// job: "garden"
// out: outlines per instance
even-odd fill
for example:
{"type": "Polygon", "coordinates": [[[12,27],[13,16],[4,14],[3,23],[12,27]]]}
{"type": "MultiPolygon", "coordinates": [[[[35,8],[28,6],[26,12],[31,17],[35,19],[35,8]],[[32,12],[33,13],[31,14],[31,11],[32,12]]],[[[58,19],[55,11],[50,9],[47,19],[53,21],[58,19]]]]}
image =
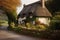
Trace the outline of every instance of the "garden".
{"type": "Polygon", "coordinates": [[[11,29],[19,34],[27,35],[36,37],[47,38],[52,38],[56,39],[56,35],[58,39],[59,37],[60,30],[59,32],[60,24],[59,26],[60,22],[60,15],[56,15],[51,19],[50,26],[39,24],[38,25],[34,25],[30,23],[26,23],[26,25],[23,24],[19,25],[17,26],[19,27],[12,27],[11,29]]]}

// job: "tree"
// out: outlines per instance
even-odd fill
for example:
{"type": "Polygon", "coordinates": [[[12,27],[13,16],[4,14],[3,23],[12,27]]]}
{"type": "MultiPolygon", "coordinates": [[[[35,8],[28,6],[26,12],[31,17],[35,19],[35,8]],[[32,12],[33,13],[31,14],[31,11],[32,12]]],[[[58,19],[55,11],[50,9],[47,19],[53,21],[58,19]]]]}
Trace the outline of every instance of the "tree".
{"type": "Polygon", "coordinates": [[[51,20],[51,24],[50,22],[51,26],[50,24],[51,29],[59,29],[60,31],[60,0],[48,0],[46,3],[46,5],[49,10],[53,15],[52,19],[51,20]],[[54,13],[57,12],[59,13],[54,13]],[[58,14],[58,15],[57,16],[57,14],[58,14]]]}
{"type": "Polygon", "coordinates": [[[53,15],[55,15],[55,11],[56,12],[60,10],[60,0],[48,0],[46,3],[47,8],[48,8],[53,15]]]}
{"type": "Polygon", "coordinates": [[[17,6],[19,6],[21,3],[20,3],[20,0],[0,0],[0,10],[2,10],[5,11],[5,14],[6,14],[9,20],[8,22],[9,26],[12,26],[13,25],[13,26],[16,25],[17,13],[16,13],[16,8],[17,8],[17,6]],[[14,23],[12,24],[12,23],[14,23]],[[13,24],[14,24],[14,25],[13,24]]]}

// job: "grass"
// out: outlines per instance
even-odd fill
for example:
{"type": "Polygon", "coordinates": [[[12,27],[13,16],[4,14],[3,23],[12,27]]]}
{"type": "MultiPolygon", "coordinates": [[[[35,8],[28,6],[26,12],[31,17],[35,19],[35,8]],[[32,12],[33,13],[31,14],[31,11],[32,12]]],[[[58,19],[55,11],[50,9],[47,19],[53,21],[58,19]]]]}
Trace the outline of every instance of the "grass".
{"type": "Polygon", "coordinates": [[[41,31],[29,29],[21,28],[19,27],[17,27],[12,30],[16,32],[17,32],[17,33],[30,36],[42,38],[55,39],[60,37],[60,29],[59,31],[57,30],[47,30],[41,31]]]}
{"type": "MultiPolygon", "coordinates": [[[[29,27],[25,27],[25,25],[21,26],[23,25],[19,25],[19,26],[12,29],[14,31],[18,33],[19,34],[27,35],[30,36],[42,38],[52,39],[56,40],[54,39],[60,39],[60,30],[54,30],[48,29],[44,30],[46,29],[40,30],[39,29],[41,28],[36,28],[39,26],[34,26],[34,25],[30,27],[29,25],[29,27]]],[[[42,26],[41,25],[41,27],[42,27],[42,26]]]]}
{"type": "MultiPolygon", "coordinates": [[[[37,37],[41,37],[48,38],[48,37],[50,34],[50,32],[47,32],[46,28],[39,28],[40,26],[28,25],[29,26],[22,25],[24,26],[20,25],[19,26],[12,29],[14,31],[21,34],[32,36],[37,37]],[[48,33],[49,33],[49,34],[48,35],[48,33]]],[[[42,26],[40,27],[46,27],[44,26],[40,25],[42,26]]]]}
{"type": "Polygon", "coordinates": [[[3,26],[8,26],[8,21],[4,20],[0,20],[0,25],[3,26]]]}

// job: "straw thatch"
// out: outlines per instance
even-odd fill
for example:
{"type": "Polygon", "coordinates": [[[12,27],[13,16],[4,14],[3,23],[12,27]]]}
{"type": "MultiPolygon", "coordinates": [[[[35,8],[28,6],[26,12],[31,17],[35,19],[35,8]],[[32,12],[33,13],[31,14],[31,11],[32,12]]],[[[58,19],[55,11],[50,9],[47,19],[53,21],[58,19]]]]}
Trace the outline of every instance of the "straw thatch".
{"type": "Polygon", "coordinates": [[[26,16],[30,13],[31,13],[35,16],[44,17],[52,17],[51,13],[50,13],[46,7],[44,8],[42,8],[41,3],[40,1],[27,5],[24,5],[24,7],[18,16],[18,17],[24,14],[26,14],[26,16]]]}

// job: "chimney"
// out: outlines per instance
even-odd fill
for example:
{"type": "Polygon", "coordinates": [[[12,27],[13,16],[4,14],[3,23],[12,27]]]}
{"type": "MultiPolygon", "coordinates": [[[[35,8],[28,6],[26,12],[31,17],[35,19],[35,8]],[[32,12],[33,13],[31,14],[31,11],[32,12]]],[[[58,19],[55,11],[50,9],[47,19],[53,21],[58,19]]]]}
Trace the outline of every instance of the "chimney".
{"type": "Polygon", "coordinates": [[[42,9],[43,8],[45,8],[45,0],[41,0],[42,9]]]}

